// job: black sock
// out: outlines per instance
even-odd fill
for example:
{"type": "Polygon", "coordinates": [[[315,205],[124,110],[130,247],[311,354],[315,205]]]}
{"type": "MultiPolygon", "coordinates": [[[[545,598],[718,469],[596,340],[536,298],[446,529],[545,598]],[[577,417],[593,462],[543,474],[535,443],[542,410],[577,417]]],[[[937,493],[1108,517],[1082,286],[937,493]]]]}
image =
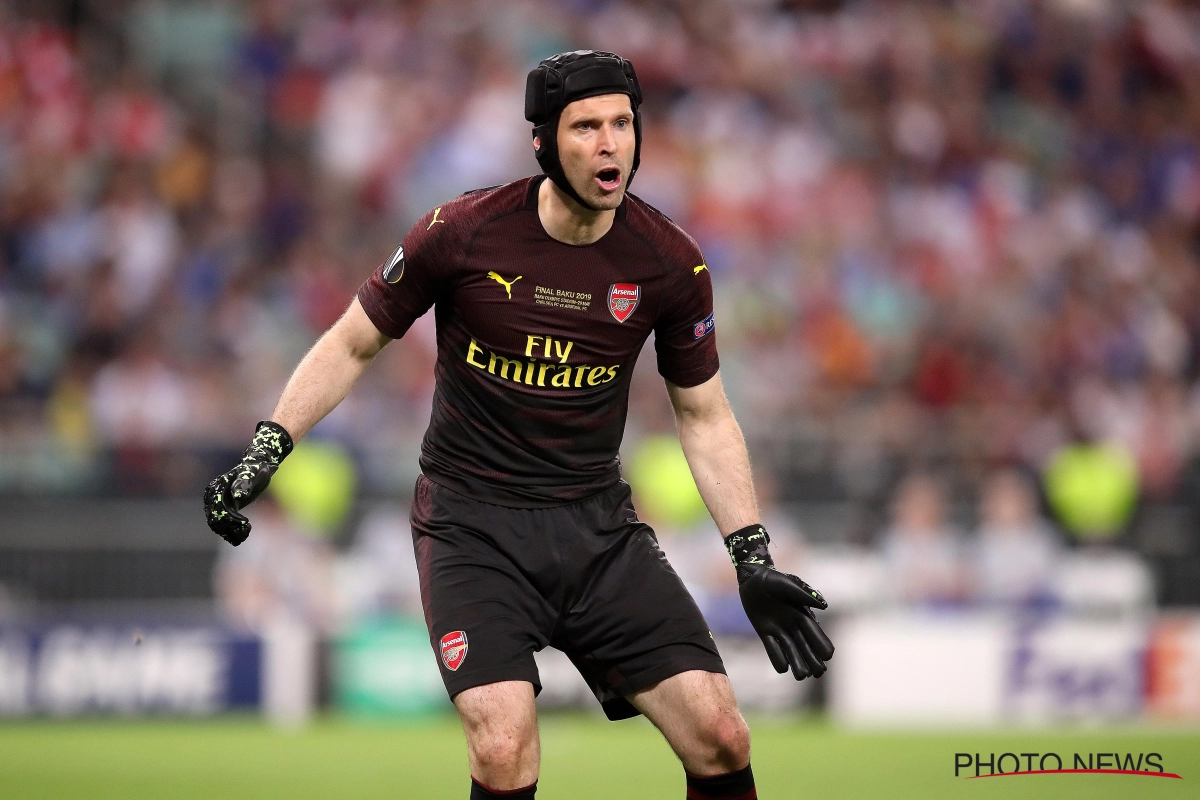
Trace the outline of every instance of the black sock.
{"type": "Polygon", "coordinates": [[[687,800],[757,800],[757,794],[751,768],[748,764],[744,769],[735,772],[709,777],[701,777],[687,774],[687,800]]]}
{"type": "Polygon", "coordinates": [[[534,798],[537,787],[536,781],[531,785],[523,788],[511,790],[498,790],[489,788],[472,778],[472,787],[470,800],[488,800],[492,798],[509,798],[509,800],[521,800],[534,798]]]}

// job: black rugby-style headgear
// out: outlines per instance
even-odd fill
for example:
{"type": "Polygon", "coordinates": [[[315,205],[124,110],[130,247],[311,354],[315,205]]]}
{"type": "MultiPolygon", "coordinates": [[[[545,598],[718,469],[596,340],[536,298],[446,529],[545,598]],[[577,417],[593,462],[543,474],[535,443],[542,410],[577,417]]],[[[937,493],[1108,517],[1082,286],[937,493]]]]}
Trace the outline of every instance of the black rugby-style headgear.
{"type": "Polygon", "coordinates": [[[579,50],[556,55],[544,60],[528,74],[525,98],[525,118],[534,125],[533,135],[539,138],[541,145],[536,151],[537,160],[545,173],[560,188],[582,206],[591,210],[598,210],[583,200],[571,185],[562,168],[557,149],[557,133],[561,112],[570,102],[599,95],[620,93],[630,96],[636,142],[632,169],[625,182],[626,190],[640,163],[640,151],[642,138],[639,108],[642,95],[632,63],[613,53],[589,50],[579,50]]]}

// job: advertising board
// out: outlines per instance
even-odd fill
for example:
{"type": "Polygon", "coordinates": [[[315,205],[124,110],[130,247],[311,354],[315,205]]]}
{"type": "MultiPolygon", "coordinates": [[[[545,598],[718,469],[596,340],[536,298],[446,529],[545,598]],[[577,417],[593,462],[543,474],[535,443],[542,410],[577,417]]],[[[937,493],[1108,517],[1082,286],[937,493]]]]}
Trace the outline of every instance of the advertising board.
{"type": "Polygon", "coordinates": [[[46,627],[0,627],[0,715],[13,716],[33,714],[64,715],[115,713],[120,714],[204,714],[259,705],[261,694],[261,641],[208,625],[135,627],[130,625],[60,624],[46,627]]]}

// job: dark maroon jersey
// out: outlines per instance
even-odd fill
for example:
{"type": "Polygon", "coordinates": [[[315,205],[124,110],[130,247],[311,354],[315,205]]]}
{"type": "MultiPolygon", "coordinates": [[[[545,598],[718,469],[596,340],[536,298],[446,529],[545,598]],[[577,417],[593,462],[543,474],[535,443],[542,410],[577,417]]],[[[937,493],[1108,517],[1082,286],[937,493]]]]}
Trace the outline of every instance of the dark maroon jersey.
{"type": "Polygon", "coordinates": [[[548,236],[536,212],[540,175],[496,188],[468,193],[430,212],[411,229],[398,250],[362,285],[357,296],[368,317],[384,335],[397,339],[432,305],[435,309],[438,350],[432,418],[422,445],[421,468],[430,479],[472,498],[509,507],[547,507],[572,502],[609,488],[619,480],[618,451],[626,421],[629,387],[634,364],[650,332],[654,331],[659,372],[675,386],[692,387],[713,378],[718,369],[710,275],[695,241],[659,212],[630,194],[618,209],[612,229],[596,242],[585,246],[567,245],[548,236]]]}

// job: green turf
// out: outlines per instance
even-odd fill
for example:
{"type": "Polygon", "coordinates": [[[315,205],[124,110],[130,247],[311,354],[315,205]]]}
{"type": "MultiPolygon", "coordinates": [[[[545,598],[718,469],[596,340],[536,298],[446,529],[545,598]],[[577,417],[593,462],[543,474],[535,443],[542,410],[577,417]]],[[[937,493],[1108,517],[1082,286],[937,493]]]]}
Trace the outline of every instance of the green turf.
{"type": "MultiPolygon", "coordinates": [[[[439,717],[428,722],[390,725],[327,720],[299,733],[278,733],[253,720],[230,719],[196,722],[97,721],[85,722],[27,721],[0,724],[0,796],[6,800],[42,798],[49,800],[268,798],[354,800],[358,798],[466,799],[468,782],[463,737],[455,721],[439,717]]],[[[836,800],[843,798],[1083,798],[1200,797],[1200,731],[1153,728],[979,733],[850,733],[818,721],[753,720],[755,769],[762,798],[836,800]],[[1034,752],[1161,752],[1166,770],[1182,774],[1185,780],[1124,776],[1024,776],[970,780],[953,778],[954,754],[959,751],[1034,752]]],[[[682,773],[664,743],[643,719],[610,724],[586,715],[550,716],[542,724],[543,766],[539,797],[584,800],[604,798],[683,798],[682,773]]]]}

